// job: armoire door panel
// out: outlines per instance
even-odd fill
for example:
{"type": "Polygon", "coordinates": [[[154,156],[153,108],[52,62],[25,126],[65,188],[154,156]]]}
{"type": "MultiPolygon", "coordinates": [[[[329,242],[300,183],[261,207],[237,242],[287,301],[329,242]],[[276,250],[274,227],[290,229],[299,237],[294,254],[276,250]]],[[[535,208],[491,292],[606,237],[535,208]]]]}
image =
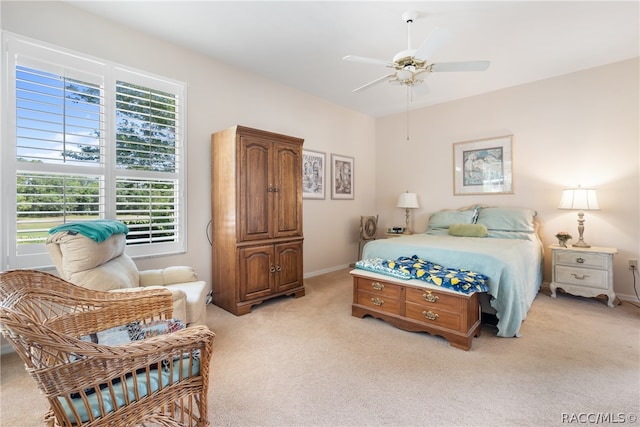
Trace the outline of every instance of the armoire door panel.
{"type": "Polygon", "coordinates": [[[291,147],[290,145],[276,144],[275,153],[275,171],[276,177],[274,181],[278,187],[278,192],[275,193],[276,199],[275,203],[276,211],[274,218],[276,222],[275,226],[274,237],[290,237],[302,235],[302,201],[301,186],[297,184],[302,181],[301,172],[301,151],[299,147],[291,147]]]}
{"type": "Polygon", "coordinates": [[[270,172],[270,163],[271,143],[254,138],[244,137],[241,140],[240,187],[240,197],[239,214],[243,216],[240,222],[241,241],[271,238],[271,216],[273,187],[271,183],[270,172]]]}
{"type": "Polygon", "coordinates": [[[240,299],[243,301],[268,296],[272,291],[273,280],[275,272],[274,253],[273,245],[266,245],[262,246],[244,248],[239,251],[240,275],[240,299]]]}
{"type": "Polygon", "coordinates": [[[297,287],[302,285],[302,279],[303,275],[302,266],[302,262],[303,258],[302,253],[302,242],[289,243],[279,244],[275,246],[275,252],[277,271],[275,278],[276,282],[276,292],[278,292],[297,287]]]}

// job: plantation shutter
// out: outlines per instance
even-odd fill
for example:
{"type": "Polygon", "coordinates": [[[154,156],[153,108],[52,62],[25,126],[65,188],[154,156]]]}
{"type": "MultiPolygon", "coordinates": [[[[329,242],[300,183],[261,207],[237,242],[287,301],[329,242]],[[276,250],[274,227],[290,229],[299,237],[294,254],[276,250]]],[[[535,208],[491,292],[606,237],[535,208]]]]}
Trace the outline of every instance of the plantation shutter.
{"type": "Polygon", "coordinates": [[[128,219],[129,230],[128,243],[133,244],[167,242],[176,242],[179,236],[180,224],[180,212],[175,209],[179,196],[179,168],[181,151],[178,146],[181,130],[178,119],[182,101],[176,93],[175,87],[158,85],[154,89],[138,84],[134,76],[122,71],[120,75],[124,75],[127,81],[123,79],[116,82],[116,176],[117,219],[128,219]]]}
{"type": "Polygon", "coordinates": [[[3,201],[1,214],[7,227],[2,231],[9,239],[3,259],[3,268],[33,268],[52,265],[44,244],[51,227],[68,222],[104,218],[112,218],[124,222],[130,230],[127,236],[128,254],[148,256],[186,251],[184,207],[185,202],[184,143],[185,95],[184,84],[105,62],[12,35],[6,42],[9,61],[7,74],[8,142],[1,147],[4,186],[15,196],[3,201]]]}
{"type": "Polygon", "coordinates": [[[17,256],[29,256],[41,252],[49,229],[56,225],[78,219],[96,219],[104,216],[104,204],[99,201],[104,188],[103,142],[100,137],[104,127],[104,113],[103,78],[91,72],[95,70],[95,62],[85,63],[77,58],[64,65],[50,62],[50,51],[42,60],[33,58],[28,54],[17,55],[15,67],[15,189],[15,235],[17,256]]]}

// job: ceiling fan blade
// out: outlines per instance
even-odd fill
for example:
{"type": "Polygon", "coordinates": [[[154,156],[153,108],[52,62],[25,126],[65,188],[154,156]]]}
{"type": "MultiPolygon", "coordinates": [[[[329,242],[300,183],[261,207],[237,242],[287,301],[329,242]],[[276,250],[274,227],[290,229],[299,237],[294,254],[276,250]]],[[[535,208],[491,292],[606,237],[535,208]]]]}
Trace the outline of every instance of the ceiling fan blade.
{"type": "Polygon", "coordinates": [[[445,72],[468,71],[485,71],[490,66],[490,61],[464,61],[462,62],[454,62],[438,63],[430,65],[430,70],[433,72],[445,72]]]}
{"type": "Polygon", "coordinates": [[[395,63],[388,61],[358,56],[350,55],[348,55],[342,58],[345,60],[356,62],[366,63],[373,64],[384,65],[388,67],[393,67],[395,63]]]}
{"type": "Polygon", "coordinates": [[[426,60],[432,56],[435,52],[438,49],[447,42],[450,37],[450,32],[440,27],[436,27],[425,40],[416,51],[414,55],[415,58],[421,60],[426,60]]]}
{"type": "Polygon", "coordinates": [[[386,81],[394,77],[395,77],[395,73],[392,73],[379,78],[364,85],[353,90],[352,92],[358,92],[386,81]]]}

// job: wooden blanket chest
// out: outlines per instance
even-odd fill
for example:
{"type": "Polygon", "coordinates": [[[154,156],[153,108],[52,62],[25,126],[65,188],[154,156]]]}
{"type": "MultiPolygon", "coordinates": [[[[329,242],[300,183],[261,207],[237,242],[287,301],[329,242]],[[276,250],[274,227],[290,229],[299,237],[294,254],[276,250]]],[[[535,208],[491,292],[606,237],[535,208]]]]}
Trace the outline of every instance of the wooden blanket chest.
{"type": "Polygon", "coordinates": [[[479,293],[465,294],[438,287],[419,280],[405,280],[363,270],[356,269],[351,271],[353,278],[353,294],[352,315],[361,319],[367,315],[383,320],[400,329],[414,332],[421,331],[444,337],[453,346],[469,351],[474,336],[479,336],[481,332],[479,293]]]}

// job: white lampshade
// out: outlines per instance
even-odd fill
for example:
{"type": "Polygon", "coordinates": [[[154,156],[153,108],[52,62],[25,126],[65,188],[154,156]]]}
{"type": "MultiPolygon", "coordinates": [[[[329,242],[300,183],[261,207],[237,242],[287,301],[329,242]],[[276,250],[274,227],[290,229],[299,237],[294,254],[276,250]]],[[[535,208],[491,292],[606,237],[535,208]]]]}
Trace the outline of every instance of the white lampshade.
{"type": "Polygon", "coordinates": [[[571,245],[575,247],[588,248],[591,246],[584,241],[583,235],[584,231],[584,210],[600,210],[597,201],[596,190],[578,187],[573,189],[567,189],[563,190],[562,198],[558,209],[564,209],[579,210],[578,217],[578,226],[579,238],[577,242],[571,245]]]}
{"type": "Polygon", "coordinates": [[[419,208],[418,200],[416,193],[411,193],[407,192],[401,194],[398,199],[397,206],[399,208],[410,209],[419,208]]]}
{"type": "Polygon", "coordinates": [[[411,79],[411,78],[413,75],[414,74],[410,71],[406,69],[402,69],[397,71],[396,75],[397,79],[402,81],[411,79]]]}
{"type": "Polygon", "coordinates": [[[587,189],[579,187],[574,189],[565,189],[563,192],[560,204],[558,209],[587,210],[598,210],[600,209],[598,205],[596,191],[595,189],[587,189]]]}
{"type": "Polygon", "coordinates": [[[427,77],[428,73],[425,69],[414,74],[413,79],[414,77],[414,82],[421,82],[427,77]]]}

